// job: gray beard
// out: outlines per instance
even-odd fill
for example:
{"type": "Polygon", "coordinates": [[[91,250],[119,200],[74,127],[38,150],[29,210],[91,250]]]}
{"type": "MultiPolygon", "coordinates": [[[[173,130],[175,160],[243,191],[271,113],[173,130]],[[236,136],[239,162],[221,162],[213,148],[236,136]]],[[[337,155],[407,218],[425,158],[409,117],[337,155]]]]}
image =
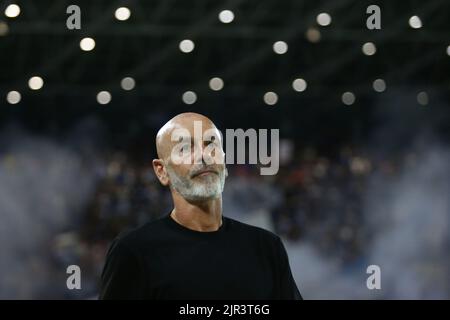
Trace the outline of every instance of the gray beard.
{"type": "Polygon", "coordinates": [[[188,201],[202,201],[214,199],[220,197],[223,191],[226,177],[226,169],[218,173],[218,175],[210,175],[200,178],[196,181],[186,177],[177,175],[170,165],[166,165],[166,169],[169,177],[171,185],[182,197],[188,201]]]}

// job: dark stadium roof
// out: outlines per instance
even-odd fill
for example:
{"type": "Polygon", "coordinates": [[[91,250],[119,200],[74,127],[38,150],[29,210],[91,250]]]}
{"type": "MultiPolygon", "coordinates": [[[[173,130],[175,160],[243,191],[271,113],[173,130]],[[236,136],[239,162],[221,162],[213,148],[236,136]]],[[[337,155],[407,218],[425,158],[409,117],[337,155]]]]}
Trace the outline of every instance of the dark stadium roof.
{"type": "Polygon", "coordinates": [[[2,13],[11,1],[2,1],[0,21],[8,26],[8,33],[0,38],[0,121],[18,117],[29,122],[47,122],[56,117],[63,123],[91,113],[100,114],[106,118],[141,122],[150,113],[170,114],[185,110],[195,110],[216,115],[229,125],[240,126],[236,119],[251,114],[259,123],[249,125],[271,127],[273,123],[287,127],[306,126],[312,130],[314,126],[342,125],[341,130],[355,130],[348,124],[350,114],[358,117],[360,125],[369,124],[367,113],[378,99],[389,99],[393,88],[404,91],[408,99],[416,104],[416,94],[422,91],[428,92],[430,104],[438,99],[448,101],[450,88],[450,56],[446,53],[450,42],[450,2],[441,0],[421,1],[259,1],[209,1],[205,0],[177,1],[14,1],[22,7],[18,18],[8,18],[2,13]],[[381,7],[382,30],[367,30],[366,25],[366,7],[374,3],[381,7]],[[81,9],[81,30],[67,30],[66,25],[66,7],[76,3],[81,9]],[[28,87],[28,79],[36,74],[44,79],[44,88],[32,92],[28,87]],[[20,91],[22,98],[20,105],[8,105],[4,97],[11,90],[20,91]],[[122,5],[131,9],[131,17],[125,21],[114,19],[114,11],[122,5]],[[229,24],[220,23],[218,13],[225,8],[234,11],[235,19],[229,24]],[[96,43],[94,50],[87,52],[81,50],[79,43],[83,37],[93,37],[96,43]],[[198,98],[194,105],[185,105],[180,97],[188,89],[196,92],[198,98]],[[277,92],[279,100],[276,106],[265,106],[263,96],[266,91],[277,92]],[[107,106],[99,105],[96,100],[97,92],[108,90],[113,98],[107,106]],[[222,91],[212,91],[207,84],[212,77],[221,77],[225,84],[222,91]],[[181,52],[178,45],[183,38],[195,41],[195,49],[190,53],[181,52]],[[125,92],[120,86],[121,79],[128,76],[136,79],[136,88],[125,92]],[[345,91],[352,91],[357,98],[350,110],[340,99],[345,91]],[[330,13],[332,20],[330,26],[319,26],[315,18],[322,12],[330,13]],[[305,91],[297,92],[292,89],[292,80],[302,77],[308,83],[305,91]],[[286,41],[289,50],[284,54],[276,54],[272,48],[275,41],[286,41]],[[382,93],[374,92],[372,82],[379,78],[386,80],[387,90],[382,93]],[[310,27],[320,31],[320,41],[315,43],[307,40],[306,33],[310,27]],[[376,46],[376,54],[369,56],[362,53],[362,44],[372,41],[376,46]],[[421,29],[413,29],[408,24],[408,18],[417,14],[424,25],[421,29]]]}

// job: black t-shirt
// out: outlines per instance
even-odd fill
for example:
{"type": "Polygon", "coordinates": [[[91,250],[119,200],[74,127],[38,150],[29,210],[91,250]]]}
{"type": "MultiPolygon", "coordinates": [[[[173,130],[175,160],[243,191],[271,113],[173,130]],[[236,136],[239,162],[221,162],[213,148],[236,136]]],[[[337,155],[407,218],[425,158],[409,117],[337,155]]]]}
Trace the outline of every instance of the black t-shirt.
{"type": "Polygon", "coordinates": [[[302,299],[291,273],[287,253],[279,237],[268,231],[224,217],[220,229],[212,232],[200,232],[189,229],[177,223],[169,215],[161,219],[146,224],[117,238],[109,250],[101,279],[100,299],[215,299],[219,300],[230,299],[302,299]]]}

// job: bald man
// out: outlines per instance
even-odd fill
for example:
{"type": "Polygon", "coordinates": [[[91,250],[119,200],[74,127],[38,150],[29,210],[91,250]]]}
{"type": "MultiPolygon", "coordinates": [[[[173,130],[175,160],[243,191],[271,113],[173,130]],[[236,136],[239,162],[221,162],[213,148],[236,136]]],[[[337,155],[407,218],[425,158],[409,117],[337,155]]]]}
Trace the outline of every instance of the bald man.
{"type": "Polygon", "coordinates": [[[219,131],[208,117],[194,113],[182,113],[173,118],[160,129],[156,138],[158,159],[153,160],[154,171],[161,184],[169,188],[173,199],[173,210],[161,219],[146,224],[117,238],[110,247],[102,275],[100,299],[298,299],[302,298],[292,276],[286,251],[279,237],[268,231],[222,216],[222,194],[227,174],[224,158],[222,138],[219,131]]]}

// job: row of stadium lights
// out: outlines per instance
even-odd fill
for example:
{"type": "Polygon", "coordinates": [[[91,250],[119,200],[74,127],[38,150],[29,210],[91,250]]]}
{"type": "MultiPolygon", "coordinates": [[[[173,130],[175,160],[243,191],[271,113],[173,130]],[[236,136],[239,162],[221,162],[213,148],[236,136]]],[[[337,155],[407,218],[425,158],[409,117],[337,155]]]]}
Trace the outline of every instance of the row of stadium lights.
{"type": "MultiPolygon", "coordinates": [[[[33,76],[28,80],[28,85],[31,90],[40,90],[44,84],[42,77],[38,76],[33,76]]],[[[109,104],[112,98],[110,91],[99,91],[96,97],[98,103],[104,105],[109,104]]],[[[120,81],[121,88],[126,91],[134,90],[136,84],[134,79],[131,77],[125,77],[120,81]]],[[[219,91],[223,89],[224,85],[224,81],[218,77],[210,78],[209,84],[209,88],[214,91],[219,91]]],[[[187,91],[182,94],[182,101],[186,104],[190,105],[195,103],[197,100],[197,94],[193,91],[187,91]]],[[[278,101],[278,95],[274,92],[270,91],[263,94],[263,101],[268,105],[275,105],[278,101]]],[[[297,92],[302,92],[306,90],[307,86],[307,81],[301,78],[297,78],[292,83],[292,88],[297,92]]],[[[7,102],[11,104],[18,104],[21,100],[21,94],[17,91],[8,91],[6,98],[7,102]]],[[[342,94],[341,99],[343,104],[348,105],[353,105],[356,99],[354,92],[347,91],[342,94]]],[[[375,79],[372,84],[374,91],[381,93],[386,90],[386,82],[382,79],[375,79]]],[[[428,105],[428,96],[426,92],[420,92],[417,96],[417,102],[422,105],[428,105]]]]}
{"type": "MultiPolygon", "coordinates": [[[[120,21],[125,21],[129,19],[131,15],[130,9],[126,7],[121,7],[115,10],[115,18],[120,21]]],[[[323,12],[317,15],[316,20],[317,24],[323,27],[329,26],[333,20],[328,13],[323,12]]],[[[309,28],[306,32],[305,36],[311,42],[315,43],[320,41],[321,37],[320,31],[316,28],[309,28]]],[[[189,39],[184,39],[179,44],[179,50],[184,53],[191,53],[195,47],[195,43],[189,39]]],[[[80,40],[80,48],[84,51],[92,51],[95,47],[95,39],[87,37],[80,40]]],[[[224,10],[219,13],[218,20],[225,24],[231,23],[234,19],[234,13],[230,10],[224,10]]],[[[28,84],[31,90],[38,90],[42,88],[44,83],[43,79],[38,76],[34,76],[29,79],[28,84]]],[[[273,45],[273,51],[280,55],[285,54],[288,50],[288,44],[284,41],[276,41],[273,45]]],[[[5,10],[5,16],[12,18],[17,17],[20,13],[20,7],[16,4],[10,4],[5,10]]],[[[185,91],[182,96],[182,101],[186,104],[194,104],[197,100],[197,94],[192,91],[185,91]]],[[[224,83],[222,79],[218,77],[214,77],[209,82],[210,89],[214,91],[219,91],[223,89],[224,83]]],[[[264,94],[263,99],[267,105],[275,105],[278,101],[278,95],[274,92],[269,91],[264,94]]],[[[377,50],[376,45],[371,42],[367,42],[362,45],[362,50],[363,54],[370,56],[374,55],[377,50]]],[[[109,103],[112,97],[109,91],[100,91],[97,95],[97,102],[104,105],[109,103]]],[[[307,84],[303,78],[297,78],[292,83],[293,89],[298,92],[302,92],[306,90],[307,84]]],[[[6,98],[8,103],[13,104],[19,103],[21,99],[21,94],[17,91],[9,91],[6,98]]],[[[345,105],[351,105],[355,102],[356,98],[353,92],[348,91],[343,93],[341,99],[345,105]]],[[[130,77],[122,78],[121,85],[122,89],[129,91],[135,87],[135,80],[130,77]]],[[[373,89],[377,92],[382,92],[386,90],[386,82],[382,79],[376,79],[373,83],[373,89]]],[[[417,16],[412,16],[409,20],[410,27],[414,29],[418,29],[422,27],[421,19],[417,16]]],[[[417,96],[417,100],[420,105],[428,105],[428,96],[426,92],[420,92],[417,96]]],[[[0,35],[6,35],[8,28],[4,22],[0,22],[0,35]]],[[[450,55],[450,44],[447,48],[447,55],[450,55]]]]}

